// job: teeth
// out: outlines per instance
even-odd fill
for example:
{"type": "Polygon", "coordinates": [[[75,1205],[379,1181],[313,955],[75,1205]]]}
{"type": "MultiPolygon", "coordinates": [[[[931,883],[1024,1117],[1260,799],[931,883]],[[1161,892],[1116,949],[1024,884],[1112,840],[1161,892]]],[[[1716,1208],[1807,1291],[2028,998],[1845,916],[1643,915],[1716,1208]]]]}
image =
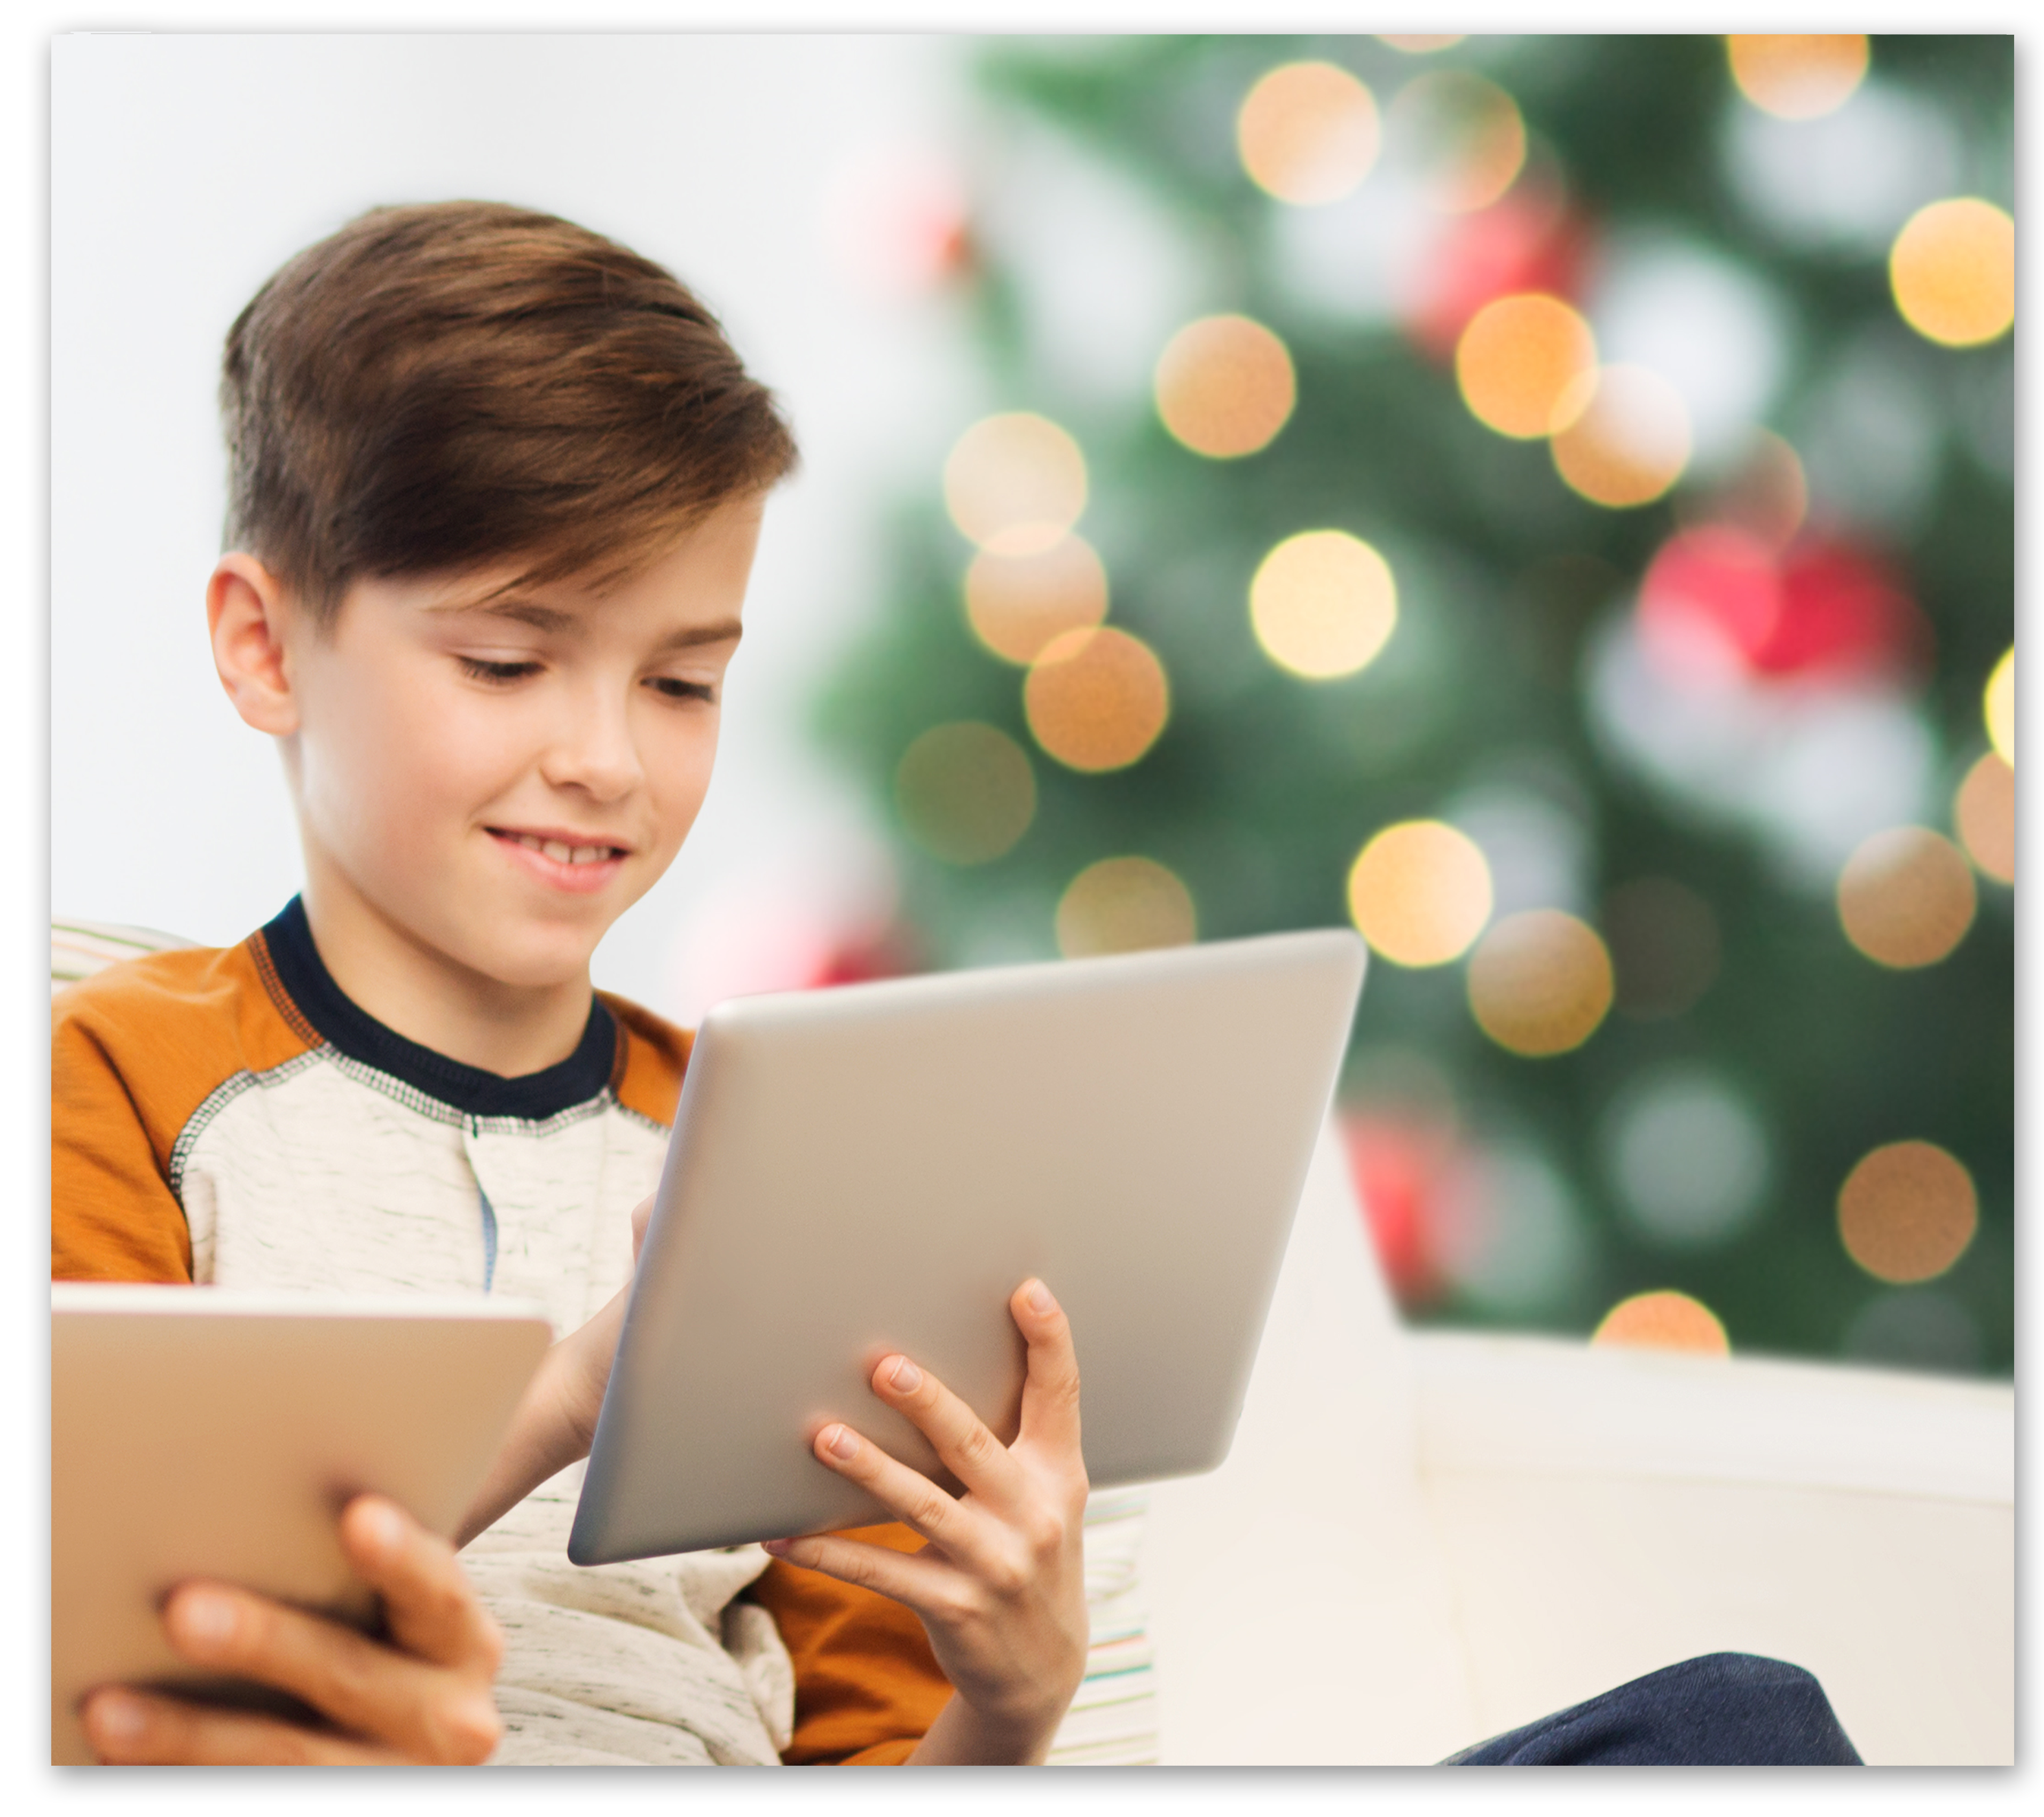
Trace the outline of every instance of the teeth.
{"type": "Polygon", "coordinates": [[[540,853],[556,862],[579,865],[602,861],[610,857],[614,849],[606,845],[569,846],[565,841],[542,839],[531,834],[514,835],[517,842],[529,849],[540,853]]]}

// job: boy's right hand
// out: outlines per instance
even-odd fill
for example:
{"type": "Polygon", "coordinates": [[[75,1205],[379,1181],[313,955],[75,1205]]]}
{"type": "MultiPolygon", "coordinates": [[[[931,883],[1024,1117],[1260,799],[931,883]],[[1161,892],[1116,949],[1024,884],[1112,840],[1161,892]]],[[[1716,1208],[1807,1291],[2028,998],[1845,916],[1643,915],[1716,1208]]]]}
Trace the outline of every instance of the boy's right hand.
{"type": "Polygon", "coordinates": [[[104,1687],[88,1695],[81,1713],[88,1739],[102,1761],[120,1764],[478,1764],[490,1757],[503,1731],[490,1688],[504,1653],[501,1638],[448,1545],[383,1497],[359,1496],[342,1511],[340,1538],[351,1565],[382,1598],[390,1638],[386,1642],[236,1587],[212,1583],[180,1584],[165,1604],[164,1629],[181,1658],[209,1672],[254,1680],[294,1695],[327,1719],[317,1728],[244,1711],[208,1707],[127,1687],[104,1687]]]}

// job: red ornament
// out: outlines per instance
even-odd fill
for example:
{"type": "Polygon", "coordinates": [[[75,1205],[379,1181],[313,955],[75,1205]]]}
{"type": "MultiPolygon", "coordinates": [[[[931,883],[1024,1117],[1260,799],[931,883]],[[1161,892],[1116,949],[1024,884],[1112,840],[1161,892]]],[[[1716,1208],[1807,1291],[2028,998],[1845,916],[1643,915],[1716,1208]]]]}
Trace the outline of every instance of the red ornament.
{"type": "Polygon", "coordinates": [[[1557,184],[1523,180],[1489,208],[1458,218],[1435,241],[1405,314],[1406,330],[1422,352],[1444,364],[1451,360],[1463,329],[1483,307],[1501,296],[1539,291],[1573,302],[1581,296],[1589,246],[1587,225],[1569,210],[1557,184]]]}
{"type": "Polygon", "coordinates": [[[1340,1123],[1353,1187],[1360,1202],[1366,1230],[1395,1298],[1405,1308],[1425,1304],[1438,1296],[1443,1284],[1432,1261],[1429,1242],[1430,1211],[1442,1168],[1444,1145],[1437,1134],[1369,1117],[1347,1117],[1340,1123]]]}
{"type": "Polygon", "coordinates": [[[1649,653],[1664,669],[1689,680],[1740,672],[1758,677],[1848,677],[1907,672],[1919,666],[1928,653],[1929,628],[1889,563],[1874,551],[1838,535],[1805,534],[1778,552],[1750,532],[1724,524],[1708,524],[1677,533],[1657,553],[1642,583],[1639,604],[1640,631],[1649,653]]]}

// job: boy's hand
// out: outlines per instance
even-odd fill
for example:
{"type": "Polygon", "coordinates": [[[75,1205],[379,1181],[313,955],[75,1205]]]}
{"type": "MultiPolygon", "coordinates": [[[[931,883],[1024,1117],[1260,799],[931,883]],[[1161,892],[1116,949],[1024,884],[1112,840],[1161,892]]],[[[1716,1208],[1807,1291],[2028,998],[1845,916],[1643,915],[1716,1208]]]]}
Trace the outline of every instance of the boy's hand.
{"type": "Polygon", "coordinates": [[[1088,1485],[1080,1445],[1078,1375],[1068,1323],[1047,1288],[1032,1280],[1012,1295],[1009,1307],[1028,1344],[1028,1366],[1017,1440],[1005,1448],[962,1400],[902,1356],[883,1358],[871,1379],[874,1393],[913,1421],[967,1492],[956,1499],[840,1423],[824,1426],[814,1440],[818,1459],[867,1490],[929,1542],[912,1556],[829,1534],[767,1542],[774,1555],[897,1599],[921,1618],[938,1661],[958,1692],[911,1758],[922,1764],[1041,1761],[1083,1675],[1089,1632],[1083,1588],[1082,1523],[1088,1485]]]}
{"type": "Polygon", "coordinates": [[[263,1764],[480,1763],[493,1752],[503,1729],[490,1691],[504,1650],[498,1630],[475,1596],[448,1543],[421,1527],[387,1499],[363,1495],[344,1509],[340,1529],[343,1549],[358,1574],[382,1596],[390,1641],[379,1643],[348,1627],[231,1586],[201,1582],[179,1585],[167,1602],[163,1620],[173,1647],[185,1661],[211,1672],[255,1680],[291,1693],[324,1715],[329,1726],[315,1728],[247,1711],[213,1708],[126,1688],[104,1688],[89,1695],[81,1711],[88,1738],[103,1761],[125,1764],[263,1764]]]}

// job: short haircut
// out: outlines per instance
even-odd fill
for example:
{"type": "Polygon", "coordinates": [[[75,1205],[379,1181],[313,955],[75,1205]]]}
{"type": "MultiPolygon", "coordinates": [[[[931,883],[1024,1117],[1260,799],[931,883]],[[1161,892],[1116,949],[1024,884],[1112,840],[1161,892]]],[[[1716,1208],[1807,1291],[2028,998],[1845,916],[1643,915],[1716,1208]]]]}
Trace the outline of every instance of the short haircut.
{"type": "Polygon", "coordinates": [[[768,390],[747,375],[714,318],[670,271],[607,239],[558,218],[504,204],[455,202],[372,210],[290,260],[263,286],[232,326],[225,347],[220,400],[229,460],[226,545],[253,552],[302,598],[319,622],[329,625],[348,586],[358,578],[421,575],[498,563],[518,564],[521,584],[575,578],[603,586],[628,576],[720,503],[770,488],[795,465],[795,443],[768,390]]]}

